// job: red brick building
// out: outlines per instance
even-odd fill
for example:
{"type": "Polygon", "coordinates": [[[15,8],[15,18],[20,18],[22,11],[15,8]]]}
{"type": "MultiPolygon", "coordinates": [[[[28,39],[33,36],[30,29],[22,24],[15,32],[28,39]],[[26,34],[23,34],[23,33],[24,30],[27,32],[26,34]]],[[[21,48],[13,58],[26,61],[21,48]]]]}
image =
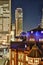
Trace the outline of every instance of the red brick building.
{"type": "Polygon", "coordinates": [[[26,42],[11,42],[11,59],[10,59],[10,65],[35,65],[34,62],[36,63],[36,65],[43,65],[43,60],[41,61],[41,59],[42,57],[41,56],[42,56],[42,52],[40,53],[40,49],[37,46],[33,46],[34,44],[30,44],[26,42]],[[33,47],[31,47],[32,45],[33,47]],[[36,60],[36,62],[35,61],[36,60]],[[37,61],[38,60],[38,61],[37,61]],[[38,63],[38,64],[37,64],[38,63]]]}

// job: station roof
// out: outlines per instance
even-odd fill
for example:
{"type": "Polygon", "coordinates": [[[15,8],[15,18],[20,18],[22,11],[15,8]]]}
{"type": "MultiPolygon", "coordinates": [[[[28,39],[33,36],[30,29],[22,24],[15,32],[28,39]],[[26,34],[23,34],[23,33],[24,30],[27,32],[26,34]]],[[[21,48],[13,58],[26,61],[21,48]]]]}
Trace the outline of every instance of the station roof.
{"type": "Polygon", "coordinates": [[[41,58],[42,54],[41,50],[37,47],[39,46],[35,46],[37,45],[35,44],[30,51],[28,55],[28,57],[37,58],[41,58]]]}
{"type": "Polygon", "coordinates": [[[42,31],[43,29],[43,28],[40,27],[40,24],[39,26],[29,31],[42,31]]]}

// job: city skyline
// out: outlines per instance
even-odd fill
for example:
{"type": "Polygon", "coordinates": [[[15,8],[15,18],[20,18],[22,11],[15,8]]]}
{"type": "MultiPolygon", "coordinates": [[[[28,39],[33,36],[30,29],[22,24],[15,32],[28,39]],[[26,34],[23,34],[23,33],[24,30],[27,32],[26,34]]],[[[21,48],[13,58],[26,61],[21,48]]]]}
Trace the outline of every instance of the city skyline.
{"type": "Polygon", "coordinates": [[[39,23],[40,25],[41,19],[42,14],[41,16],[42,13],[43,3],[43,0],[34,0],[36,1],[32,0],[24,0],[26,1],[22,0],[12,0],[12,22],[15,23],[15,9],[18,8],[22,8],[23,10],[23,27],[24,31],[29,31],[29,30],[34,28],[38,26],[39,23]]]}

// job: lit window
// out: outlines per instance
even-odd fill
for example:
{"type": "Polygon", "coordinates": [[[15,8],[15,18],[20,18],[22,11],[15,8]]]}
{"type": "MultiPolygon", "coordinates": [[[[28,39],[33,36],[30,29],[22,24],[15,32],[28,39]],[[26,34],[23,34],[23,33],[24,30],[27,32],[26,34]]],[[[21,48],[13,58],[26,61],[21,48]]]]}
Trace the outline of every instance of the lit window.
{"type": "Polygon", "coordinates": [[[30,59],[30,63],[33,63],[33,59],[30,59]]]}
{"type": "Polygon", "coordinates": [[[37,64],[39,63],[39,59],[34,59],[34,63],[38,63],[37,64]]]}
{"type": "Polygon", "coordinates": [[[18,65],[23,65],[23,62],[18,62],[18,65]]]}
{"type": "Polygon", "coordinates": [[[29,64],[33,64],[33,59],[32,58],[28,58],[28,62],[29,64]]]}
{"type": "Polygon", "coordinates": [[[19,60],[23,60],[24,56],[24,54],[22,53],[18,53],[18,58],[19,60]]]}
{"type": "Polygon", "coordinates": [[[23,65],[23,62],[21,62],[21,65],[23,65]]]}
{"type": "Polygon", "coordinates": [[[14,60],[12,60],[12,65],[14,65],[14,60]]]}
{"type": "Polygon", "coordinates": [[[28,61],[28,57],[26,55],[26,61],[28,61]]]}
{"type": "Polygon", "coordinates": [[[18,62],[18,65],[20,65],[20,62],[18,62]]]}
{"type": "Polygon", "coordinates": [[[12,51],[12,58],[14,58],[14,51],[12,51]]]}

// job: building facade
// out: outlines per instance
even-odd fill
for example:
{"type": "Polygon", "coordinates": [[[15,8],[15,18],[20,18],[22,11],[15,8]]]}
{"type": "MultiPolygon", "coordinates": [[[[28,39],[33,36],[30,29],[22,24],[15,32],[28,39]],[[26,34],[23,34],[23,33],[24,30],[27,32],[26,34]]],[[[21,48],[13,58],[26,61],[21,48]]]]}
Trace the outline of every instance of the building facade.
{"type": "MultiPolygon", "coordinates": [[[[28,58],[27,58],[27,55],[29,53],[29,49],[27,51],[26,50],[24,51],[24,50],[22,50],[22,47],[21,48],[19,48],[20,46],[22,46],[23,43],[22,42],[15,42],[15,45],[14,42],[11,43],[11,53],[10,53],[10,56],[11,58],[10,58],[10,65],[28,65],[28,58]],[[19,47],[17,47],[18,45],[19,47]],[[20,46],[19,45],[20,44],[20,46]],[[14,45],[13,44],[14,44],[14,45]],[[14,47],[13,47],[14,46],[14,47]],[[16,47],[15,46],[16,46],[16,47]]],[[[24,47],[24,49],[26,48],[24,47]]],[[[25,46],[25,45],[24,45],[25,46]]]]}
{"type": "Polygon", "coordinates": [[[11,50],[10,57],[10,65],[43,65],[43,61],[40,59],[42,59],[41,54],[42,56],[42,52],[40,52],[40,50],[35,44],[33,47],[32,43],[30,44],[27,42],[28,43],[24,42],[11,42],[11,48],[10,52],[11,50]],[[30,48],[31,46],[32,44],[32,48],[30,48]]]}
{"type": "Polygon", "coordinates": [[[2,40],[7,40],[7,35],[9,38],[9,34],[11,30],[11,0],[0,0],[0,42],[4,41],[2,40]]]}
{"type": "Polygon", "coordinates": [[[16,36],[19,36],[20,34],[23,30],[23,12],[22,8],[17,8],[15,11],[15,23],[16,21],[15,25],[16,31],[16,36]]]}

